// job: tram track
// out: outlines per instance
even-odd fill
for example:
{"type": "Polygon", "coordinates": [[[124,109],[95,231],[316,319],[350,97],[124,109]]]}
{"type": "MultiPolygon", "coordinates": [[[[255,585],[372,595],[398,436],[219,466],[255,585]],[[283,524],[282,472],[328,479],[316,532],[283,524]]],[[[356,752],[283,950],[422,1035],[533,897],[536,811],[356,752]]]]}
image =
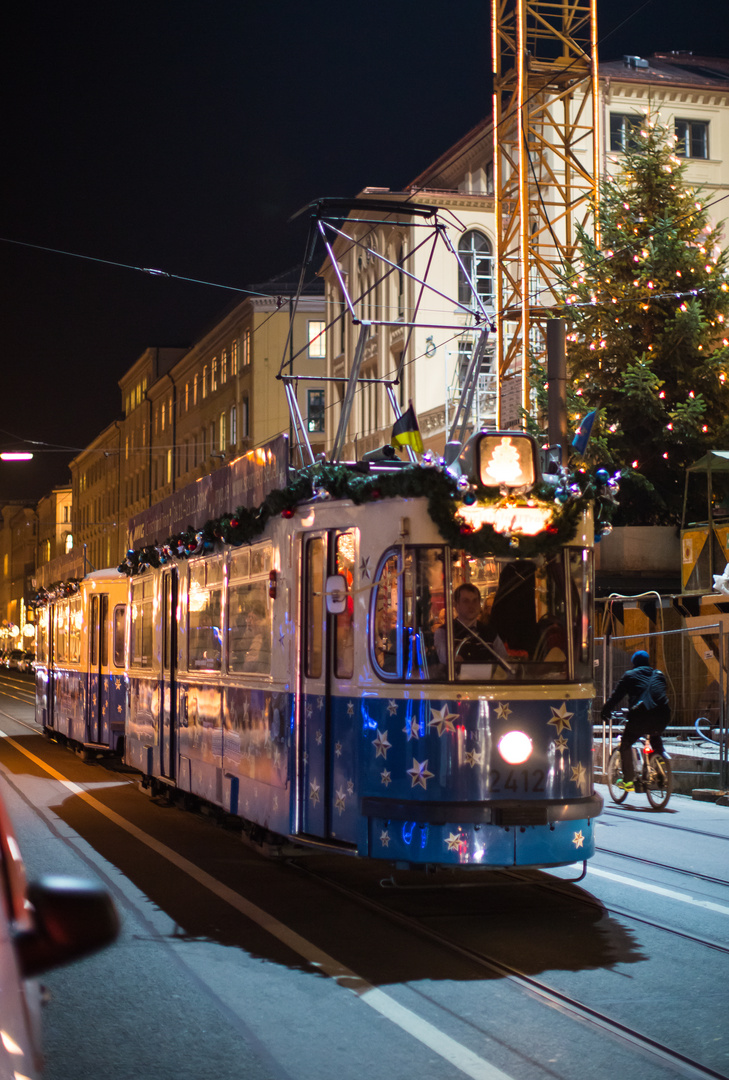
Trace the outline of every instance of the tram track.
{"type": "MultiPolygon", "coordinates": [[[[713,1069],[590,1006],[501,960],[458,943],[439,931],[374,899],[317,872],[296,859],[290,859],[289,865],[328,888],[365,907],[403,928],[428,940],[521,988],[549,1006],[578,1021],[598,1029],[642,1052],[678,1069],[686,1076],[727,1080],[727,1075],[713,1069]]],[[[729,948],[718,943],[702,940],[669,927],[662,927],[649,920],[638,918],[642,922],[685,938],[691,941],[728,954],[729,948]]],[[[565,892],[557,886],[543,885],[560,893],[565,892]]],[[[619,911],[599,905],[606,911],[619,911]]],[[[635,917],[626,912],[628,918],[635,917]]]]}
{"type": "Polygon", "coordinates": [[[596,845],[596,852],[659,869],[669,872],[691,877],[710,884],[714,884],[724,887],[729,887],[729,881],[699,872],[678,867],[667,864],[641,856],[634,855],[596,845]]]}
{"type": "Polygon", "coordinates": [[[655,814],[637,817],[635,813],[621,813],[611,809],[605,809],[600,817],[613,817],[623,821],[641,822],[648,825],[706,837],[712,839],[717,839],[729,842],[729,833],[718,833],[685,826],[668,821],[657,820],[655,814]]]}

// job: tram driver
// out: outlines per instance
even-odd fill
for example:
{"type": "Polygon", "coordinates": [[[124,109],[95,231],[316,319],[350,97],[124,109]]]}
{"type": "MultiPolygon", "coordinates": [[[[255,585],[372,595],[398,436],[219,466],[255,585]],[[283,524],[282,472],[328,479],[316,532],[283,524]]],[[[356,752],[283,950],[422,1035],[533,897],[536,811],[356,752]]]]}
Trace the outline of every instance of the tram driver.
{"type": "MultiPolygon", "coordinates": [[[[488,626],[481,618],[482,600],[480,591],[474,583],[463,582],[455,590],[453,596],[454,605],[453,634],[456,659],[464,663],[493,663],[495,658],[488,626]]],[[[443,625],[435,630],[434,643],[439,662],[443,665],[447,665],[447,627],[443,625]]]]}

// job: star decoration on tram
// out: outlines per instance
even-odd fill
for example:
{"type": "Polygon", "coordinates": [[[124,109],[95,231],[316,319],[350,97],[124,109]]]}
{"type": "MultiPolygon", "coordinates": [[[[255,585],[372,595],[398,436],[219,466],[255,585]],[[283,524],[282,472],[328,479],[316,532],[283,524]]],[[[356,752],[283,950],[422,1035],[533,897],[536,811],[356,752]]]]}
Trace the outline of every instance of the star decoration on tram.
{"type": "Polygon", "coordinates": [[[353,717],[355,709],[354,707],[354,703],[350,700],[347,705],[347,715],[351,717],[352,715],[353,717]]]}
{"type": "Polygon", "coordinates": [[[354,783],[351,779],[347,781],[347,794],[351,797],[354,793],[354,783]]]}
{"type": "Polygon", "coordinates": [[[448,837],[444,838],[449,851],[459,851],[463,837],[463,835],[459,832],[455,833],[451,832],[448,837]]]}
{"type": "Polygon", "coordinates": [[[585,838],[581,830],[574,833],[572,842],[576,848],[582,848],[584,843],[585,838]]]}
{"type": "Polygon", "coordinates": [[[310,793],[309,798],[314,806],[320,801],[320,786],[314,778],[310,783],[310,793]]]}
{"type": "Polygon", "coordinates": [[[383,847],[389,847],[390,842],[390,838],[388,830],[384,829],[381,833],[380,838],[380,842],[383,847]]]}
{"type": "Polygon", "coordinates": [[[336,757],[341,757],[342,753],[342,747],[341,743],[337,742],[335,746],[334,752],[336,757]]]}
{"type": "Polygon", "coordinates": [[[435,728],[440,738],[446,732],[455,732],[455,727],[453,721],[458,718],[458,714],[453,714],[448,711],[448,705],[446,704],[439,709],[431,708],[432,719],[428,723],[428,728],[435,728]]]}
{"type": "Polygon", "coordinates": [[[572,774],[571,779],[580,789],[587,784],[587,771],[582,763],[578,763],[577,765],[572,767],[572,774]]]}
{"type": "Polygon", "coordinates": [[[411,717],[412,718],[406,720],[405,726],[402,730],[407,736],[407,741],[410,741],[411,739],[420,737],[419,720],[411,717]]]}
{"type": "Polygon", "coordinates": [[[503,702],[498,705],[496,712],[496,718],[504,720],[508,718],[512,711],[508,703],[503,702]]]}
{"type": "Polygon", "coordinates": [[[388,700],[387,711],[390,716],[397,714],[397,702],[392,699],[388,700]]]}
{"type": "Polygon", "coordinates": [[[559,752],[564,753],[568,745],[566,738],[562,734],[554,740],[555,749],[559,752]]]}
{"type": "Polygon", "coordinates": [[[485,757],[485,751],[476,748],[465,753],[465,763],[471,767],[479,766],[483,766],[485,757]]]}
{"type": "Polygon", "coordinates": [[[359,569],[360,576],[368,580],[371,578],[370,567],[370,555],[362,558],[359,569]]]}
{"type": "Polygon", "coordinates": [[[377,736],[372,745],[375,747],[376,753],[376,758],[380,756],[386,759],[387,755],[387,751],[391,748],[392,744],[388,740],[388,731],[381,732],[378,727],[377,732],[377,736]]]}
{"type": "Polygon", "coordinates": [[[323,735],[321,731],[322,730],[317,730],[315,734],[315,740],[317,745],[322,745],[323,735]]]}
{"type": "Polygon", "coordinates": [[[568,711],[564,701],[558,710],[554,706],[550,706],[553,716],[548,722],[548,725],[554,725],[559,736],[564,728],[571,730],[570,719],[573,717],[574,713],[568,711]]]}
{"type": "Polygon", "coordinates": [[[345,793],[340,787],[335,793],[335,808],[338,812],[340,816],[344,812],[345,808],[345,793]]]}
{"type": "Polygon", "coordinates": [[[384,768],[381,773],[381,784],[388,787],[392,780],[390,771],[384,768]]]}
{"type": "Polygon", "coordinates": [[[420,786],[425,790],[427,787],[427,781],[435,775],[428,770],[428,759],[420,763],[413,757],[413,767],[405,772],[411,776],[411,787],[420,786]]]}
{"type": "Polygon", "coordinates": [[[121,679],[117,676],[115,679],[115,687],[117,690],[121,689],[121,679]]]}

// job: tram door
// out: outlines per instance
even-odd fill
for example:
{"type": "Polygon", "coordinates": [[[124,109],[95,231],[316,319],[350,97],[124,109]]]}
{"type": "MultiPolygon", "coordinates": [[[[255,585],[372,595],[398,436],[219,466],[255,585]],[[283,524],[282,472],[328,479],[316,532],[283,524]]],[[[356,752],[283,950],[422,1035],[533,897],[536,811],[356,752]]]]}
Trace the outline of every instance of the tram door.
{"type": "Polygon", "coordinates": [[[177,662],[177,604],[178,582],[177,573],[174,568],[169,568],[162,573],[162,697],[160,737],[161,775],[171,780],[176,779],[176,727],[177,705],[176,670],[177,662]]]}
{"type": "Polygon", "coordinates": [[[89,646],[89,666],[90,688],[86,738],[87,742],[107,745],[109,741],[110,703],[109,640],[109,596],[105,593],[94,593],[90,599],[89,628],[90,637],[89,646]]]}
{"type": "MultiPolygon", "coordinates": [[[[298,770],[298,815],[300,832],[316,837],[354,843],[355,835],[350,836],[337,804],[337,772],[346,749],[333,725],[342,679],[342,615],[328,614],[325,594],[327,577],[341,570],[342,550],[353,543],[353,531],[330,530],[319,534],[309,534],[303,540],[301,554],[302,575],[301,648],[300,665],[301,679],[298,716],[299,751],[298,770]]],[[[349,626],[350,618],[347,614],[345,620],[349,626]]]]}

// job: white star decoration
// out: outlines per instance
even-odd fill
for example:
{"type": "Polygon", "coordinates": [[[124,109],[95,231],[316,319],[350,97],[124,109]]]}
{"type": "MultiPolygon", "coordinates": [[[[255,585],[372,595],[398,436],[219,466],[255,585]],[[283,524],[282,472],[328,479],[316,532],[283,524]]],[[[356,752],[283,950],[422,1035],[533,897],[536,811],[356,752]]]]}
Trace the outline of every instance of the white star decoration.
{"type": "Polygon", "coordinates": [[[449,851],[458,851],[460,847],[462,836],[461,832],[455,833],[451,833],[445,840],[449,851]]]}
{"type": "Polygon", "coordinates": [[[347,795],[352,796],[354,792],[354,784],[351,779],[347,781],[347,795]]]}
{"type": "Polygon", "coordinates": [[[318,745],[322,745],[322,741],[323,737],[321,730],[317,730],[315,736],[316,744],[318,745]]]}
{"type": "Polygon", "coordinates": [[[472,767],[484,765],[485,751],[476,748],[473,750],[467,751],[465,755],[465,763],[472,767]]]}
{"type": "Polygon", "coordinates": [[[414,738],[419,738],[420,734],[419,729],[419,721],[413,717],[406,721],[405,727],[401,730],[407,735],[407,740],[409,741],[414,738]]]}
{"type": "Polygon", "coordinates": [[[440,709],[435,709],[431,707],[432,718],[427,727],[436,729],[440,738],[446,732],[455,732],[455,727],[452,721],[458,718],[458,714],[449,713],[447,703],[440,709]]]}
{"type": "Polygon", "coordinates": [[[411,776],[411,787],[420,786],[426,790],[428,780],[435,775],[427,769],[428,761],[427,759],[421,763],[413,757],[413,765],[410,770],[406,770],[407,774],[411,776]]]}
{"type": "Polygon", "coordinates": [[[388,714],[392,716],[392,715],[396,714],[397,710],[397,704],[395,700],[389,699],[387,709],[388,714]]]}
{"type": "Polygon", "coordinates": [[[310,794],[309,798],[315,806],[320,800],[320,786],[314,778],[310,783],[310,794]]]}
{"type": "Polygon", "coordinates": [[[347,705],[347,715],[349,716],[353,716],[354,714],[354,703],[350,700],[347,705]]]}
{"type": "Polygon", "coordinates": [[[496,715],[498,719],[507,719],[512,711],[507,703],[500,703],[496,710],[496,715]]]}
{"type": "Polygon", "coordinates": [[[572,768],[572,774],[571,779],[580,789],[587,784],[587,771],[583,765],[580,763],[573,767],[572,768]]]}
{"type": "Polygon", "coordinates": [[[335,793],[335,808],[339,813],[340,817],[345,808],[345,793],[340,787],[335,793]]]}
{"type": "Polygon", "coordinates": [[[392,747],[388,740],[388,731],[380,732],[379,727],[377,730],[377,738],[373,742],[376,752],[376,758],[380,756],[386,759],[387,755],[387,751],[392,747]]]}
{"type": "Polygon", "coordinates": [[[564,728],[571,730],[570,718],[575,714],[567,711],[566,704],[564,701],[558,710],[553,705],[551,708],[553,714],[552,718],[548,721],[548,725],[554,725],[559,736],[564,728]]]}
{"type": "Polygon", "coordinates": [[[583,835],[582,831],[579,831],[574,834],[572,842],[578,848],[582,848],[584,843],[585,838],[583,835]]]}
{"type": "Polygon", "coordinates": [[[390,838],[388,830],[382,830],[380,837],[380,842],[383,847],[389,847],[390,842],[390,838]]]}
{"type": "Polygon", "coordinates": [[[365,578],[369,580],[371,575],[369,566],[370,560],[370,556],[362,558],[359,569],[361,577],[365,578]]]}
{"type": "Polygon", "coordinates": [[[566,749],[568,744],[567,741],[563,735],[560,735],[555,741],[554,745],[556,750],[563,753],[566,749]]]}
{"type": "Polygon", "coordinates": [[[335,746],[335,756],[339,758],[342,754],[342,747],[341,743],[336,743],[335,746]]]}
{"type": "Polygon", "coordinates": [[[387,787],[391,782],[391,773],[389,770],[383,769],[381,773],[381,783],[387,787]]]}

